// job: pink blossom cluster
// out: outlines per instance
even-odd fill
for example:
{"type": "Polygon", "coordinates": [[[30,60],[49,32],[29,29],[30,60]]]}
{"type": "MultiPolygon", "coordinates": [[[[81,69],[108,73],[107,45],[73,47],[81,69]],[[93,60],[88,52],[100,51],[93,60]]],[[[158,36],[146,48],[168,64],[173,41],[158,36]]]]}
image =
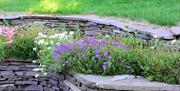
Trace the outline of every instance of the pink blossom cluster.
{"type": "Polygon", "coordinates": [[[0,26],[0,36],[1,36],[5,37],[7,44],[10,44],[14,42],[14,37],[16,33],[15,29],[13,28],[6,27],[4,26],[0,26]]]}

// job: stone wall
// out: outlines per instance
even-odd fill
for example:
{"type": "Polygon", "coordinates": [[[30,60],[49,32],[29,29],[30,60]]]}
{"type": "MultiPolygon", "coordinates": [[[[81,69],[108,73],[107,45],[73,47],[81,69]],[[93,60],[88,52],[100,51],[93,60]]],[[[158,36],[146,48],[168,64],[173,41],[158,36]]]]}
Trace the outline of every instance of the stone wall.
{"type": "Polygon", "coordinates": [[[0,63],[0,91],[122,91],[126,90],[144,91],[148,90],[149,91],[179,91],[180,89],[180,85],[174,85],[157,82],[151,82],[144,79],[142,77],[138,78],[134,78],[134,76],[130,76],[130,77],[123,79],[119,80],[121,79],[111,80],[115,78],[107,76],[105,77],[101,76],[89,75],[76,74],[72,75],[65,73],[54,74],[50,73],[44,74],[39,71],[39,63],[32,63],[32,61],[26,60],[6,60],[0,63]]]}
{"type": "Polygon", "coordinates": [[[145,27],[137,26],[129,24],[128,26],[127,26],[123,24],[125,23],[112,20],[106,20],[99,18],[94,18],[96,17],[91,18],[89,17],[71,16],[36,16],[30,15],[32,16],[24,15],[26,16],[0,17],[0,25],[3,25],[3,19],[9,20],[12,26],[21,25],[29,23],[38,23],[46,25],[50,27],[59,27],[61,23],[62,24],[66,24],[65,25],[67,29],[74,30],[78,24],[81,30],[86,32],[89,35],[96,35],[100,33],[105,34],[120,34],[129,36],[133,36],[136,33],[137,36],[144,39],[148,40],[152,38],[153,37],[159,37],[159,38],[167,40],[178,39],[180,35],[179,30],[178,32],[179,27],[175,28],[171,31],[171,28],[170,30],[158,29],[149,28],[145,27]]]}
{"type": "Polygon", "coordinates": [[[39,66],[39,64],[32,63],[32,62],[27,60],[23,61],[9,60],[4,61],[6,62],[1,62],[0,65],[0,91],[65,91],[61,89],[60,81],[61,83],[63,79],[63,75],[46,75],[46,76],[37,71],[35,71],[39,66]]]}

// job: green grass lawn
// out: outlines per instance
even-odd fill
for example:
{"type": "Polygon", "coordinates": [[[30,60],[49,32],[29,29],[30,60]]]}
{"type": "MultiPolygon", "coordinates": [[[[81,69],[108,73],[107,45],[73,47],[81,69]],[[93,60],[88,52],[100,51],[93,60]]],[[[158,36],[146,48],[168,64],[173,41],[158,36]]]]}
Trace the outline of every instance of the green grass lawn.
{"type": "Polygon", "coordinates": [[[0,11],[21,12],[27,11],[25,12],[45,13],[65,14],[94,14],[104,16],[112,16],[125,17],[137,20],[146,20],[152,23],[163,25],[175,25],[179,23],[180,21],[180,0],[0,0],[0,11]]]}

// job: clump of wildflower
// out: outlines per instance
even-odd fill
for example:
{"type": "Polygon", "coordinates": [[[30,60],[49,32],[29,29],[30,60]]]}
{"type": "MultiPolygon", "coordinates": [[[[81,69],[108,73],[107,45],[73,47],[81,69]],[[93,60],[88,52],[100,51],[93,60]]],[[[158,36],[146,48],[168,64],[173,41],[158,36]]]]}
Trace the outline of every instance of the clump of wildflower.
{"type": "Polygon", "coordinates": [[[58,45],[57,46],[56,44],[55,49],[53,53],[53,58],[56,59],[57,59],[60,54],[64,52],[73,50],[73,43],[66,43],[58,45]]]}
{"type": "Polygon", "coordinates": [[[0,35],[4,37],[5,37],[5,38],[7,42],[7,44],[10,44],[14,42],[14,36],[16,33],[15,29],[13,28],[6,27],[2,26],[4,27],[0,27],[0,35]]]}

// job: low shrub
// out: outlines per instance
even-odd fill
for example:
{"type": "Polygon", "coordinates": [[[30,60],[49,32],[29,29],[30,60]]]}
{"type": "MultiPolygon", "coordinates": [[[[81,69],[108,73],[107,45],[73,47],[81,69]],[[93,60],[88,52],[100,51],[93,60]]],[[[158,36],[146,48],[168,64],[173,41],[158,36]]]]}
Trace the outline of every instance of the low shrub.
{"type": "Polygon", "coordinates": [[[4,59],[5,59],[6,55],[5,49],[6,45],[6,43],[3,37],[1,35],[0,37],[0,61],[4,59]]]}
{"type": "Polygon", "coordinates": [[[145,77],[150,80],[158,81],[176,84],[179,84],[180,74],[179,70],[180,68],[179,63],[180,65],[180,52],[177,50],[173,49],[169,49],[160,41],[155,41],[158,43],[150,43],[140,39],[134,37],[126,38],[119,36],[106,36],[88,37],[84,36],[86,37],[77,38],[66,41],[63,42],[59,44],[55,44],[55,46],[51,45],[52,50],[47,50],[47,48],[45,48],[45,50],[40,54],[44,54],[41,59],[48,59],[50,61],[44,61],[42,60],[44,65],[46,66],[46,70],[51,71],[58,72],[63,71],[83,73],[88,74],[107,75],[130,74],[137,75],[141,75],[145,77]]]}
{"type": "Polygon", "coordinates": [[[36,46],[34,42],[34,39],[33,39],[29,37],[16,37],[15,41],[10,45],[12,46],[7,46],[5,47],[6,51],[7,58],[16,58],[20,59],[18,58],[23,59],[36,59],[38,58],[37,53],[38,52],[33,51],[33,48],[36,46]]]}

